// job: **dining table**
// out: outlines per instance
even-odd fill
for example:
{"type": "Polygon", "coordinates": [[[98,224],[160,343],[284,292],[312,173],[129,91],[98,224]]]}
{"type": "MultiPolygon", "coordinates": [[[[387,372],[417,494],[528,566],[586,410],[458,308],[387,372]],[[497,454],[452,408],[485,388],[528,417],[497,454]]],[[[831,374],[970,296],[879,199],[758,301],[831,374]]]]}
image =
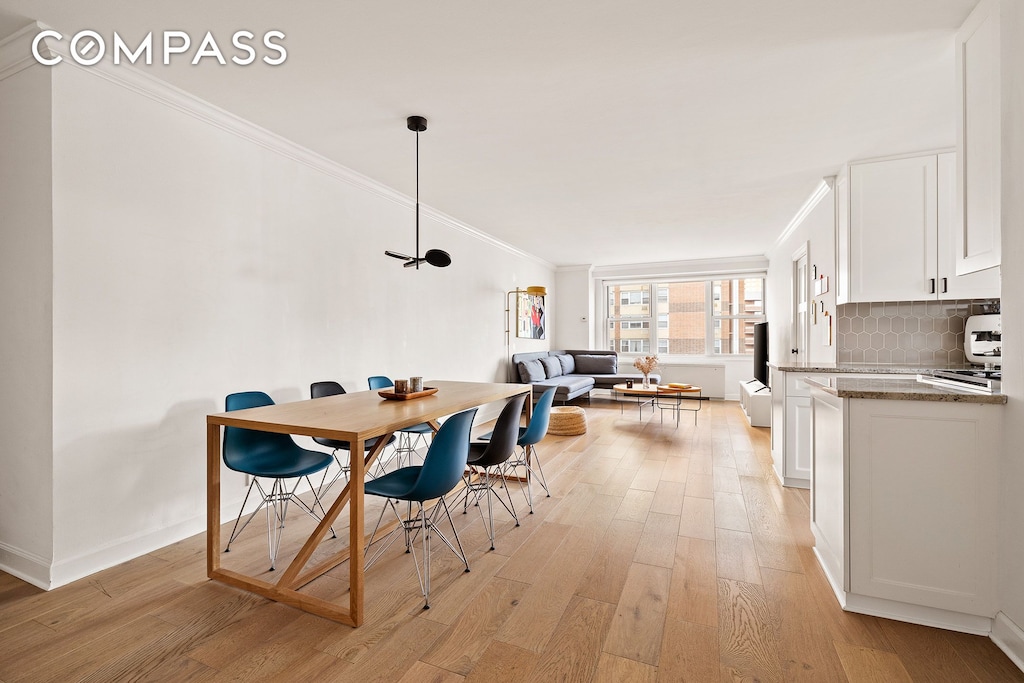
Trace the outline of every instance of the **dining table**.
{"type": "MultiPolygon", "coordinates": [[[[364,391],[207,415],[207,574],[209,578],[356,628],[364,622],[364,557],[366,538],[364,523],[364,477],[367,470],[386,448],[392,434],[400,429],[427,422],[437,431],[439,418],[532,391],[532,386],[523,384],[437,380],[424,382],[425,387],[437,389],[432,395],[405,400],[386,399],[377,391],[364,391]],[[274,582],[223,567],[221,561],[221,477],[225,467],[222,462],[222,430],[224,426],[310,437],[321,437],[350,442],[350,474],[348,483],[332,503],[288,566],[274,582]],[[348,604],[303,593],[301,589],[346,561],[350,562],[348,604]],[[348,510],[349,545],[309,566],[311,559],[344,508],[348,510]],[[365,442],[375,437],[382,437],[368,452],[364,447],[365,442]]],[[[532,404],[527,400],[527,417],[532,411],[532,404]]]]}

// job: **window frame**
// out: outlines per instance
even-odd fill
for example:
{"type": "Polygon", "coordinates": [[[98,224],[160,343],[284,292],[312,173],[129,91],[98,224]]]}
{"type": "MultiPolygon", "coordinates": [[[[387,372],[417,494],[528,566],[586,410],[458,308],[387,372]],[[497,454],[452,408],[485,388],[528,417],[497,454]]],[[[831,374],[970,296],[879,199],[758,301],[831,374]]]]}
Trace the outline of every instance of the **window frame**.
{"type": "MultiPolygon", "coordinates": [[[[732,359],[750,358],[750,353],[715,353],[716,347],[721,347],[721,340],[715,338],[716,322],[719,329],[723,326],[736,327],[740,332],[744,321],[761,322],[766,321],[765,306],[767,298],[767,271],[745,271],[734,273],[709,273],[698,275],[683,275],[655,277],[629,277],[597,278],[596,282],[603,294],[603,305],[600,316],[604,323],[596,326],[603,338],[597,340],[602,348],[611,348],[616,323],[629,322],[648,322],[648,348],[659,349],[659,331],[666,329],[659,325],[658,303],[665,303],[658,297],[659,285],[667,284],[703,282],[705,290],[704,307],[704,354],[658,354],[663,361],[690,359],[732,359]],[[746,279],[757,279],[761,281],[761,310],[760,314],[740,313],[714,314],[714,283],[719,282],[746,279]],[[612,287],[647,286],[649,306],[647,315],[612,316],[610,304],[615,301],[621,302],[621,291],[617,299],[612,297],[612,287]]],[[[618,353],[631,356],[647,352],[623,352],[620,337],[615,349],[618,353]]],[[[741,335],[737,334],[732,337],[739,340],[741,335]]],[[[721,291],[719,287],[719,300],[721,300],[721,291]]]]}

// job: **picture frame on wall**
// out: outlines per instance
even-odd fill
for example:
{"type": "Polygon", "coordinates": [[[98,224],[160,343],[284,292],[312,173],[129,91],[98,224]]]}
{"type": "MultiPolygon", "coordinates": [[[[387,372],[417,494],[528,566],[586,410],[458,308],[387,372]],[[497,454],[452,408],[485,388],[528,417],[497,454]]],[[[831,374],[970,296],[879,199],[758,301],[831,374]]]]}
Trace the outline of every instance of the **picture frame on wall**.
{"type": "Polygon", "coordinates": [[[546,319],[545,296],[541,295],[534,295],[524,292],[519,292],[517,299],[517,324],[516,329],[517,337],[535,339],[546,339],[546,319]]]}

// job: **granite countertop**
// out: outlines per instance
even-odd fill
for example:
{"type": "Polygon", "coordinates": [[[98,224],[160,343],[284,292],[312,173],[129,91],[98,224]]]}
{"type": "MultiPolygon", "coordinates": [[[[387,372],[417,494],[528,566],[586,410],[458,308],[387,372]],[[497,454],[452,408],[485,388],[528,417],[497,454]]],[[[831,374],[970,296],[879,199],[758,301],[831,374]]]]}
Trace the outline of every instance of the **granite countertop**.
{"type": "Polygon", "coordinates": [[[969,369],[975,367],[967,364],[953,364],[924,366],[920,365],[880,364],[854,363],[818,363],[802,361],[784,364],[769,362],[769,367],[785,372],[828,373],[894,374],[905,374],[912,375],[933,370],[952,370],[969,369]]]}
{"type": "Polygon", "coordinates": [[[837,376],[825,378],[806,378],[804,382],[813,388],[819,388],[832,395],[841,398],[879,399],[894,400],[916,400],[992,404],[1005,404],[1008,398],[1002,394],[984,394],[926,384],[910,378],[853,378],[837,376]]]}

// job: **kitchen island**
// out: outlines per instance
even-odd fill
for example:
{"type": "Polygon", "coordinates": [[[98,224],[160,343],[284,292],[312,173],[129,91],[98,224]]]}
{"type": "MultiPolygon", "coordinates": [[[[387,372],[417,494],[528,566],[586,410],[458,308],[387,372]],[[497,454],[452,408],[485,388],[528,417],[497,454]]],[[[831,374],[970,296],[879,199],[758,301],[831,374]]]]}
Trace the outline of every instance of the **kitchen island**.
{"type": "Polygon", "coordinates": [[[928,385],[909,377],[855,377],[831,374],[805,377],[811,401],[811,526],[815,541],[815,552],[841,605],[846,610],[971,633],[988,634],[996,611],[996,584],[998,461],[1005,396],[980,394],[928,385]]]}

